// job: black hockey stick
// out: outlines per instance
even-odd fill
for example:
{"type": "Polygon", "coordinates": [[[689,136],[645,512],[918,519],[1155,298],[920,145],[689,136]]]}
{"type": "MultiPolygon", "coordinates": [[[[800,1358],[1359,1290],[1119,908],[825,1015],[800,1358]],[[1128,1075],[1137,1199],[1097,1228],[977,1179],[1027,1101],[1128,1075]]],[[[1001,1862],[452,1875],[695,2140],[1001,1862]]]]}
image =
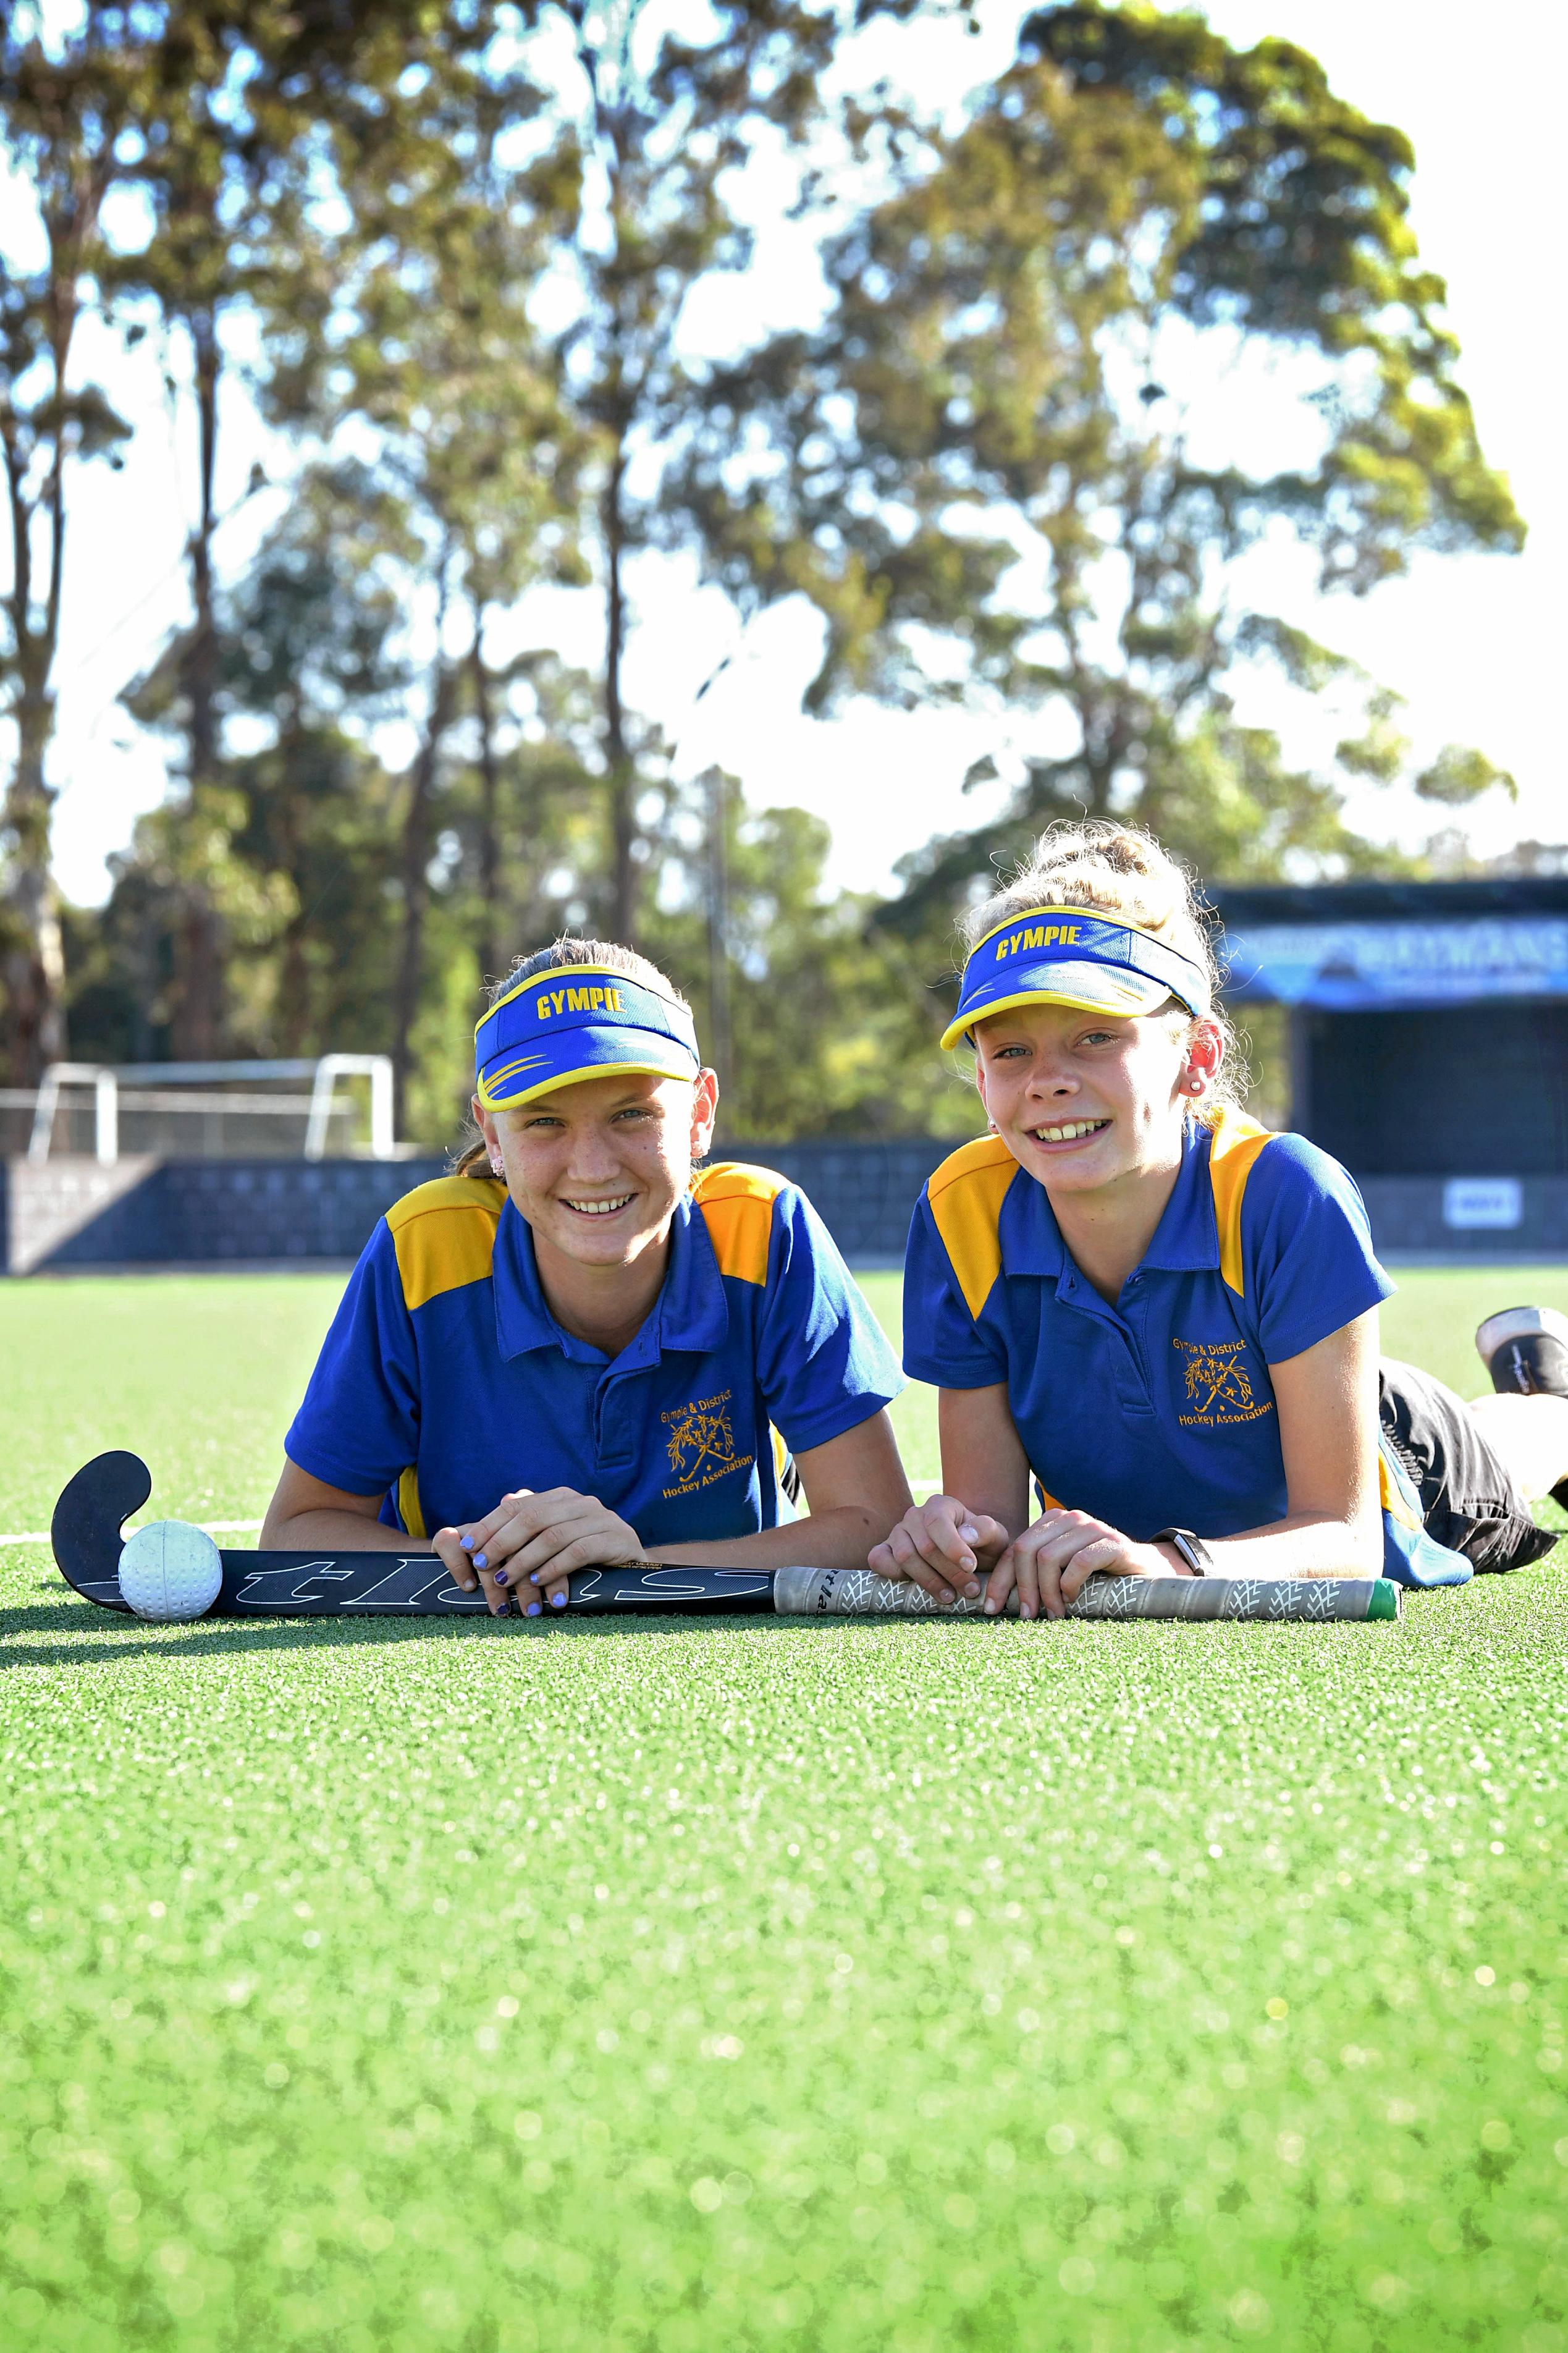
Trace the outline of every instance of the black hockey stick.
{"type": "MultiPolygon", "coordinates": [[[[983,1614],[980,1599],[941,1606],[918,1585],[887,1580],[868,1571],[787,1566],[772,1571],[649,1562],[574,1573],[563,1611],[605,1614],[737,1611],[824,1616],[975,1617],[983,1614]]],[[[209,1617],[442,1615],[487,1612],[483,1593],[463,1593],[432,1553],[222,1551],[223,1584],[209,1617]]],[[[1331,1620],[1397,1618],[1398,1588],[1385,1579],[1279,1579],[1095,1577],[1069,1608],[1070,1616],[1100,1619],[1331,1620]]],[[[100,1606],[128,1612],[117,1581],[122,1523],[146,1502],[153,1483],[146,1465],[132,1453],[117,1451],[96,1458],[72,1477],[57,1504],[50,1534],[57,1564],[72,1588],[100,1606]]]]}
{"type": "MultiPolygon", "coordinates": [[[[489,1612],[483,1592],[462,1592],[433,1553],[222,1550],[223,1587],[206,1616],[392,1615],[444,1616],[489,1612]]],[[[51,1525],[51,1545],[61,1573],[79,1594],[101,1607],[128,1611],[117,1581],[122,1523],[145,1503],[152,1491],[151,1473],[140,1458],[125,1451],[98,1456],[76,1473],[58,1498],[51,1525]]],[[[772,1611],[774,1605],[773,1571],[682,1567],[651,1562],[578,1572],[572,1577],[566,1609],[590,1612],[683,1609],[772,1611]]]]}

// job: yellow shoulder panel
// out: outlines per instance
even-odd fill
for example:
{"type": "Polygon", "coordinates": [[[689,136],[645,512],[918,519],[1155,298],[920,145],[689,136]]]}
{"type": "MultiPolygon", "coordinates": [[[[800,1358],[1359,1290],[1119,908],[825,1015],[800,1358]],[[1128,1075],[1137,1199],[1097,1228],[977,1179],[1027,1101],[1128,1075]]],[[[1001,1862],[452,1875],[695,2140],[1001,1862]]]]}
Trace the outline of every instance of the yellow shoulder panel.
{"type": "Polygon", "coordinates": [[[763,1286],[766,1281],[773,1202],[788,1181],[777,1172],[744,1164],[720,1163],[696,1173],[691,1183],[692,1199],[703,1216],[721,1274],[763,1286]]]}
{"type": "Polygon", "coordinates": [[[416,1469],[410,1465],[400,1475],[397,1484],[398,1507],[405,1530],[410,1536],[424,1539],[428,1537],[430,1532],[426,1524],[418,1490],[416,1469]]]}
{"type": "Polygon", "coordinates": [[[412,1312],[437,1296],[489,1276],[497,1225],[506,1196],[504,1184],[497,1180],[447,1176],[420,1186],[387,1211],[385,1219],[394,1238],[405,1303],[412,1312]]]}
{"type": "Polygon", "coordinates": [[[1002,1269],[998,1224],[1003,1200],[1019,1166],[1000,1137],[989,1135],[963,1145],[942,1162],[928,1181],[927,1193],[932,1216],[972,1316],[977,1319],[1002,1269]]]}
{"type": "Polygon", "coordinates": [[[1245,1293],[1241,1239],[1242,1204],[1247,1179],[1261,1150],[1271,1140],[1272,1133],[1240,1113],[1223,1111],[1211,1134],[1210,1165],[1223,1281],[1239,1296],[1245,1293]]]}

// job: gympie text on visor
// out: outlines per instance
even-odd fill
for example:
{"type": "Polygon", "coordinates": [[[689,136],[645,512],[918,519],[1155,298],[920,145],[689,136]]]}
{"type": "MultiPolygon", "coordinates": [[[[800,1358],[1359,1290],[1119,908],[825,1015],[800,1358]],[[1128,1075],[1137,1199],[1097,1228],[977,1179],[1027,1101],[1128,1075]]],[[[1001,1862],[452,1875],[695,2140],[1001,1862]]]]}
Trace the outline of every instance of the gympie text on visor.
{"type": "Polygon", "coordinates": [[[527,977],[490,1008],[475,1028],[476,1094],[487,1111],[511,1108],[574,1082],[616,1075],[643,1074],[691,1080],[701,1068],[692,1016],[669,997],[613,968],[575,966],[553,968],[527,977]]]}
{"type": "Polygon", "coordinates": [[[1027,1004],[1050,1003],[1122,1018],[1152,1012],[1173,995],[1194,1015],[1208,1014],[1213,1002],[1208,977],[1203,967],[1171,944],[1132,925],[1079,908],[1042,907],[1011,917],[975,944],[964,965],[957,1013],[941,1039],[943,1049],[952,1049],[982,1018],[1027,1004]]]}

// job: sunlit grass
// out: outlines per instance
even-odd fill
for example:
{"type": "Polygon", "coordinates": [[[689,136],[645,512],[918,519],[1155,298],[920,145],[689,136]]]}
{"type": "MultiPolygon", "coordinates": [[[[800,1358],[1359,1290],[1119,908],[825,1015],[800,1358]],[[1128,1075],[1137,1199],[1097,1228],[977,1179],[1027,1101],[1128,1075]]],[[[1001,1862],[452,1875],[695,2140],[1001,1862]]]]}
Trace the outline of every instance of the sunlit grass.
{"type": "MultiPolygon", "coordinates": [[[[1329,2353],[1568,2346],[1568,1904],[1563,1875],[1568,1578],[1561,1563],[1410,1603],[1397,1628],[813,1625],[143,1627],[67,1596],[40,1549],[0,1550],[0,2344],[81,2353],[400,2348],[835,2348],[1321,2347],[1329,2353]]],[[[336,1286],[305,1277],[4,1286],[0,1528],[41,1527],[61,1480],[100,1444],[133,1443],[155,1468],[154,1509],[201,1517],[255,1516],[336,1286]]],[[[1484,1309],[1568,1280],[1415,1274],[1389,1311],[1389,1345],[1474,1388],[1468,1331],[1484,1309]]],[[[935,1479],[934,1418],[925,1392],[900,1405],[912,1474],[935,1479]]]]}

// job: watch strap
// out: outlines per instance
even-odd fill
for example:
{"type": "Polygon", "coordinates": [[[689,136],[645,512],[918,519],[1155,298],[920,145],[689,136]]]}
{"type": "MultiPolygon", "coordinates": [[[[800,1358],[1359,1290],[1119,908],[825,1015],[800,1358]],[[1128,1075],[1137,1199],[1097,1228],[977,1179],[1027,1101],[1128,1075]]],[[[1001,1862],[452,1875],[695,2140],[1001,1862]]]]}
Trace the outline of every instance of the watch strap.
{"type": "Polygon", "coordinates": [[[1215,1573],[1213,1559],[1202,1539],[1190,1530],[1171,1526],[1162,1530],[1151,1540],[1154,1543],[1169,1543],[1173,1546],[1194,1576],[1202,1576],[1215,1573]]]}

